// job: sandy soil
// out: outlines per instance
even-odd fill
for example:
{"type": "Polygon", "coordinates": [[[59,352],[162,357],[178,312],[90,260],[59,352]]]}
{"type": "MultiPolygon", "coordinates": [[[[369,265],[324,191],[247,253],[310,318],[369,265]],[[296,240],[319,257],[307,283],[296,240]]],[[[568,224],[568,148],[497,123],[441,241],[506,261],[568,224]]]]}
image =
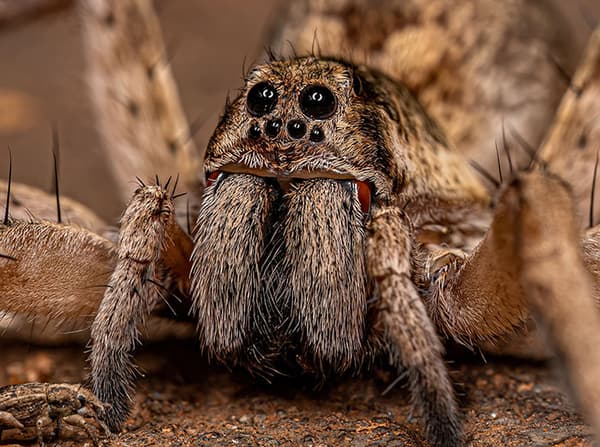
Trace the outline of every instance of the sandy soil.
{"type": "MultiPolygon", "coordinates": [[[[341,379],[317,391],[311,385],[293,380],[268,386],[257,384],[242,375],[228,372],[205,363],[194,345],[179,342],[145,347],[136,357],[145,376],[139,380],[135,407],[121,434],[104,443],[111,446],[286,446],[290,445],[321,446],[386,446],[425,447],[418,417],[410,417],[411,407],[402,383],[385,396],[381,393],[394,378],[388,371],[378,371],[367,377],[341,379]]],[[[468,446],[549,446],[576,447],[591,446],[589,431],[563,392],[551,370],[543,364],[490,360],[487,364],[480,358],[462,358],[453,367],[452,377],[458,385],[460,403],[465,423],[465,436],[468,446]]],[[[1,344],[0,383],[20,383],[26,381],[81,382],[85,375],[83,347],[44,348],[7,343],[1,344]]],[[[57,445],[74,446],[90,441],[83,436],[74,441],[62,441],[57,445]]]]}

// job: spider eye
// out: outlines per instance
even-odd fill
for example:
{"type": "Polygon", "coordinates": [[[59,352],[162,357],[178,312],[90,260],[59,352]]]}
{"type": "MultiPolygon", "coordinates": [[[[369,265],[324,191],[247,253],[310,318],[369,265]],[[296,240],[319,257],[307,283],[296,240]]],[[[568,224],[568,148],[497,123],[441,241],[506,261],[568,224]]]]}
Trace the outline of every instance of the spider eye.
{"type": "Polygon", "coordinates": [[[288,123],[287,127],[288,133],[293,139],[300,139],[305,135],[306,131],[306,124],[299,120],[293,120],[288,123]]]}
{"type": "Polygon", "coordinates": [[[310,118],[315,119],[325,119],[333,115],[336,109],[336,99],[333,93],[326,87],[318,85],[312,85],[303,89],[300,95],[299,101],[300,107],[303,113],[310,118]]]}
{"type": "Polygon", "coordinates": [[[277,91],[275,89],[269,82],[260,82],[251,88],[247,97],[247,103],[248,109],[253,116],[262,116],[272,111],[277,103],[278,97],[277,91]]]}
{"type": "Polygon", "coordinates": [[[87,399],[81,394],[80,393],[77,397],[82,407],[86,405],[87,401],[87,399]]]}

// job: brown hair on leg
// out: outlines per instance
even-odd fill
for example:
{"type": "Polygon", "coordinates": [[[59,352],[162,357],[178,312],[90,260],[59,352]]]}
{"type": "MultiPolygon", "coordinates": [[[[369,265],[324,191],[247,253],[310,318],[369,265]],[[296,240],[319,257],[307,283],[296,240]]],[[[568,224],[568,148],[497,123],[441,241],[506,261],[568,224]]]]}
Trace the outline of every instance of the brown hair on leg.
{"type": "Polygon", "coordinates": [[[132,192],[131,173],[146,179],[157,174],[162,178],[180,173],[184,189],[188,191],[193,213],[200,199],[201,184],[204,180],[199,155],[191,136],[188,123],[182,108],[164,44],[159,21],[150,0],[81,0],[80,7],[82,18],[88,75],[92,100],[99,122],[99,129],[104,140],[106,153],[124,200],[128,200],[132,192]]]}
{"type": "Polygon", "coordinates": [[[600,350],[600,310],[594,300],[592,277],[585,267],[581,250],[579,224],[571,194],[565,184],[556,178],[535,172],[521,177],[513,187],[518,195],[514,211],[518,218],[517,226],[519,263],[521,273],[520,281],[529,303],[560,361],[569,380],[569,385],[584,414],[595,429],[596,433],[600,433],[600,350]]]}
{"type": "Polygon", "coordinates": [[[461,445],[461,427],[453,389],[443,359],[443,348],[416,288],[411,279],[411,257],[412,242],[405,215],[399,209],[384,208],[375,211],[368,229],[367,252],[368,256],[369,276],[376,280],[379,300],[377,304],[379,315],[376,328],[383,333],[389,345],[390,358],[393,365],[398,368],[408,368],[411,393],[416,406],[423,414],[428,439],[434,446],[457,447],[461,445]]]}
{"type": "Polygon", "coordinates": [[[132,402],[134,370],[132,363],[131,354],[139,340],[139,330],[168,285],[163,284],[169,279],[161,262],[162,257],[172,243],[169,232],[175,224],[171,192],[166,191],[159,186],[143,186],[136,191],[121,221],[118,249],[118,261],[92,327],[92,349],[90,357],[92,390],[101,400],[112,405],[106,414],[106,421],[111,430],[117,431],[128,413],[132,402]]]}
{"type": "MultiPolygon", "coordinates": [[[[571,81],[571,88],[566,91],[552,124],[540,149],[539,158],[556,174],[568,182],[572,189],[576,205],[579,225],[583,227],[587,225],[590,195],[595,159],[599,150],[598,141],[600,141],[600,26],[591,36],[581,63],[571,81]]],[[[600,208],[596,207],[596,211],[591,220],[597,220],[600,216],[600,208]]]]}
{"type": "Polygon", "coordinates": [[[23,315],[42,324],[50,323],[53,328],[61,327],[73,330],[86,329],[91,322],[103,295],[109,276],[116,262],[116,250],[111,242],[87,230],[74,226],[43,221],[26,221],[12,220],[6,225],[0,225],[0,310],[18,315],[23,315]]]}

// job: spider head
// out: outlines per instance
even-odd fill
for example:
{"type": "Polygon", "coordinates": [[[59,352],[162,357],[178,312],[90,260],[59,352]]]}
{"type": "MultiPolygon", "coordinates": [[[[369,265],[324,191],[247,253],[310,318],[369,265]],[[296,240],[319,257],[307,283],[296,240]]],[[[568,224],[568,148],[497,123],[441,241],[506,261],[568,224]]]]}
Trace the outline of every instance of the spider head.
{"type": "Polygon", "coordinates": [[[50,385],[48,388],[46,397],[47,397],[48,406],[52,417],[65,416],[70,414],[74,414],[80,409],[82,405],[76,397],[75,386],[64,384],[60,384],[58,385],[50,385]]]}
{"type": "MultiPolygon", "coordinates": [[[[399,120],[394,99],[396,92],[381,88],[381,80],[374,82],[380,74],[343,62],[306,57],[260,65],[251,71],[239,96],[229,104],[208,145],[205,164],[209,184],[215,181],[220,173],[246,173],[277,179],[284,190],[297,179],[325,178],[355,181],[361,192],[362,209],[367,209],[371,193],[376,200],[389,200],[392,194],[400,188],[397,179],[401,178],[399,161],[395,159],[393,147],[399,135],[389,131],[397,127],[389,121],[399,120]]],[[[389,88],[397,88],[390,83],[389,88]]]]}

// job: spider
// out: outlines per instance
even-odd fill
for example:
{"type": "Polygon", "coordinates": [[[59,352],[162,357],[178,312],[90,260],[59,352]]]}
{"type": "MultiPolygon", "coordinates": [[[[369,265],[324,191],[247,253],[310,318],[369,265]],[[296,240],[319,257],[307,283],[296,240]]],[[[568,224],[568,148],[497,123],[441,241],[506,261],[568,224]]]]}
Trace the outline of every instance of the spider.
{"type": "MultiPolygon", "coordinates": [[[[76,225],[17,219],[8,206],[0,232],[1,309],[18,314],[46,315],[59,327],[63,320],[94,320],[91,326],[90,389],[107,404],[106,423],[117,431],[130,410],[134,379],[132,356],[142,327],[169,316],[169,307],[178,306],[197,323],[197,335],[207,357],[265,378],[280,374],[305,373],[323,378],[369,368],[382,359],[407,378],[415,405],[423,416],[425,436],[435,446],[461,446],[460,414],[444,361],[444,339],[505,352],[538,352],[535,344],[524,346],[524,333],[536,341],[544,328],[565,368],[584,412],[600,428],[600,410],[595,400],[600,320],[592,298],[597,277],[597,230],[586,231],[580,251],[580,226],[572,199],[587,193],[578,177],[594,168],[589,149],[575,162],[565,153],[573,134],[559,126],[574,116],[593,116],[600,42],[597,34],[558,112],[557,122],[540,152],[530,153],[529,169],[507,173],[497,191],[490,191],[464,157],[499,132],[485,118],[509,113],[520,93],[542,86],[550,90],[561,82],[554,71],[540,70],[507,98],[481,96],[472,121],[457,120],[454,128],[443,119],[445,106],[438,107],[442,126],[426,110],[428,98],[448,95],[447,104],[465,113],[471,103],[468,93],[454,98],[449,91],[455,78],[430,79],[432,71],[452,68],[472,81],[482,62],[466,51],[461,65],[440,56],[404,83],[393,78],[387,65],[402,40],[393,32],[407,22],[449,24],[453,18],[421,4],[422,16],[391,2],[400,23],[384,23],[384,39],[375,33],[368,48],[375,48],[370,64],[334,53],[339,40],[308,37],[305,26],[316,10],[327,21],[339,15],[347,28],[342,44],[357,44],[356,17],[378,23],[388,9],[366,3],[321,6],[289,7],[290,25],[277,31],[279,42],[290,38],[307,56],[288,55],[251,68],[238,95],[227,104],[200,164],[181,110],[150,2],[91,0],[82,2],[94,97],[119,179],[156,169],[161,174],[178,171],[190,194],[188,212],[176,212],[178,179],[152,183],[140,179],[121,221],[117,241],[98,235],[100,224],[77,203],[62,201],[62,212],[76,225]],[[196,225],[186,230],[191,215],[196,225]]],[[[527,117],[513,134],[515,139],[539,138],[540,128],[528,129],[528,123],[546,122],[554,96],[518,108],[527,117]]],[[[523,39],[516,24],[509,41],[535,61],[544,61],[528,44],[551,44],[543,29],[523,39]]],[[[510,86],[517,71],[499,64],[470,87],[476,95],[499,72],[510,86]]],[[[505,54],[496,47],[484,54],[490,64],[505,54]]],[[[37,209],[54,198],[31,193],[37,209]]],[[[592,141],[597,128],[585,121],[586,140],[592,141]]],[[[436,28],[419,37],[425,41],[441,37],[436,28]]],[[[468,10],[474,3],[464,0],[454,6],[468,10]]],[[[494,183],[499,183],[483,168],[476,168],[494,183]]],[[[448,24],[453,39],[463,34],[448,24]]],[[[521,5],[524,14],[541,12],[521,5]]],[[[508,165],[514,162],[506,146],[508,165]]]]}

